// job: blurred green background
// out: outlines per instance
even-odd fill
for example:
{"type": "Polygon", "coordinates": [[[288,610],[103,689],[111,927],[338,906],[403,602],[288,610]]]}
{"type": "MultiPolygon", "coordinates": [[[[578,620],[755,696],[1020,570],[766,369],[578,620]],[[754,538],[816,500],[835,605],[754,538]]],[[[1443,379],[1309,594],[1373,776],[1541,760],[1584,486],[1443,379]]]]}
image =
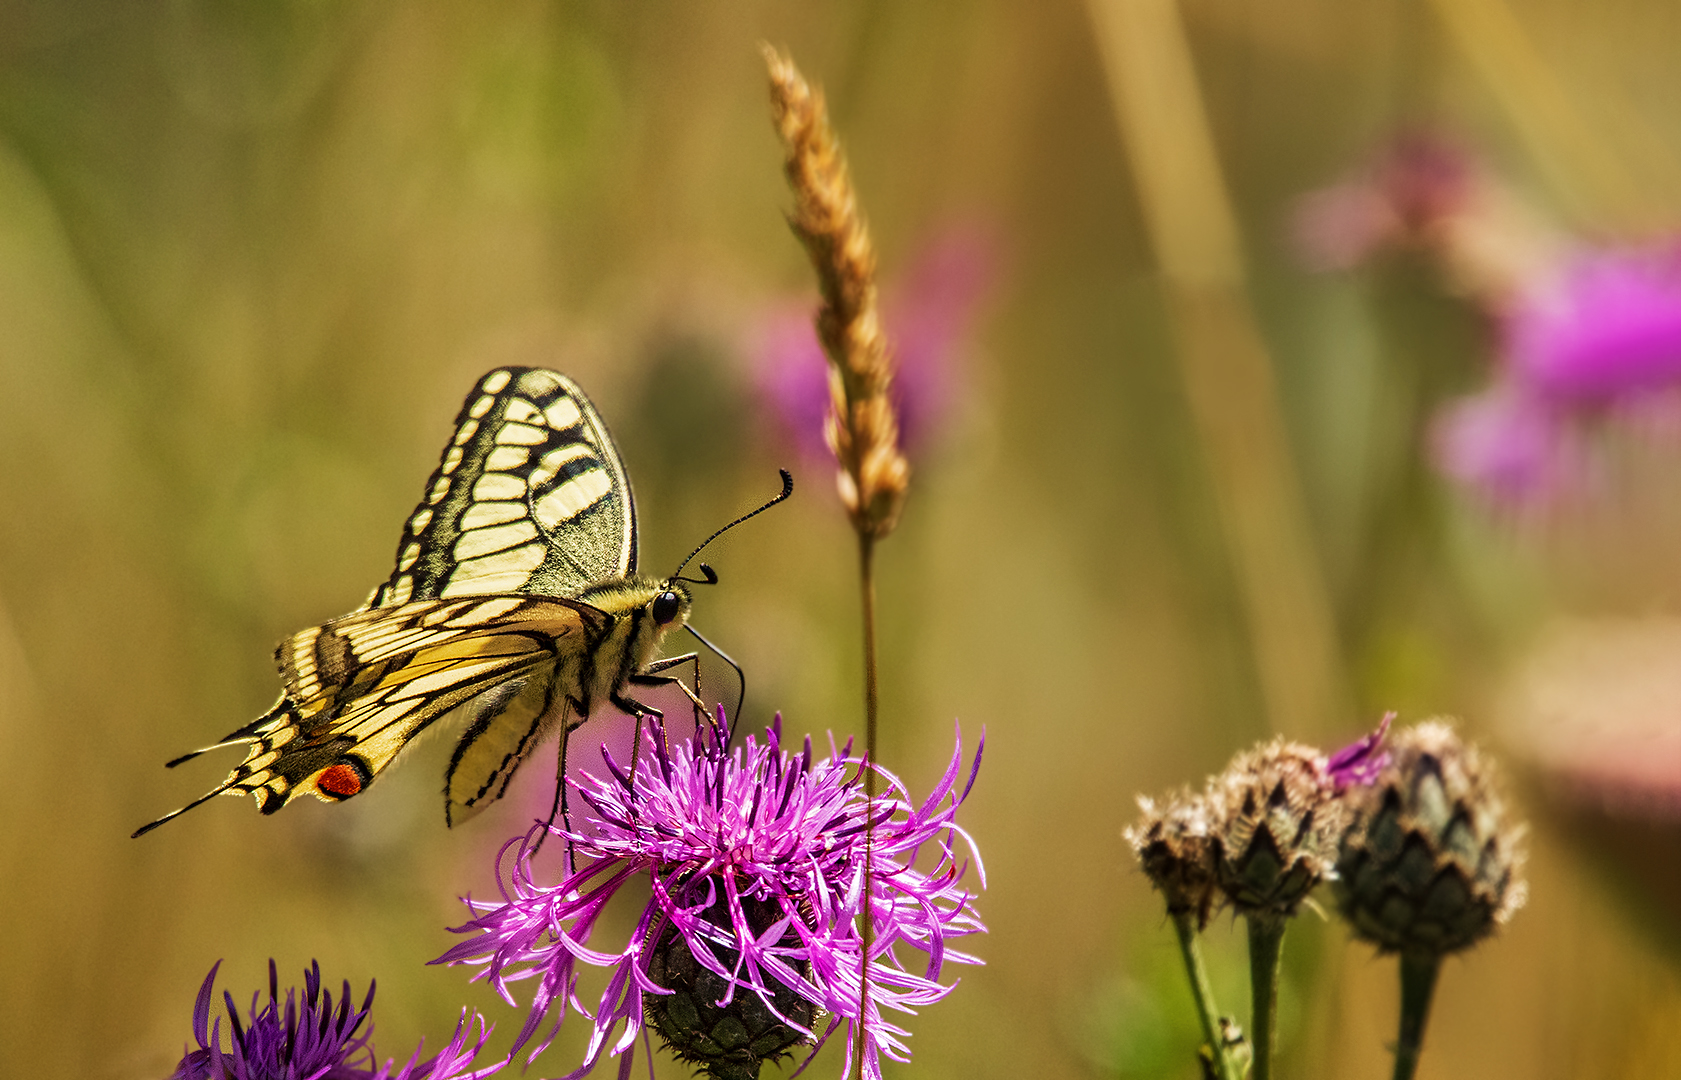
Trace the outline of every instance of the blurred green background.
{"type": "MultiPolygon", "coordinates": [[[[989,748],[964,819],[988,861],[980,967],[912,1024],[915,1061],[895,1076],[1193,1077],[1194,1023],[1162,911],[1121,845],[1135,795],[1194,781],[1270,729],[1340,744],[1395,707],[1406,720],[1448,711],[1522,762],[1522,718],[1495,730],[1507,677],[1556,618],[1670,613],[1681,607],[1677,514],[1633,514],[1527,531],[1457,496],[1421,458],[1429,409],[1485,378],[1485,327],[1424,268],[1401,261],[1343,278],[1303,272],[1285,240],[1290,205],[1403,123],[1443,123],[1474,141],[1535,203],[1575,228],[1609,234],[1681,225],[1681,9],[1666,0],[1475,0],[1456,23],[1422,0],[1189,0],[1179,8],[1245,253],[1245,289],[1272,364],[1306,543],[1296,553],[1334,630],[1334,722],[1269,715],[1238,567],[1186,385],[1091,11],[1079,3],[262,2],[0,3],[0,507],[0,1075],[161,1078],[180,1057],[199,980],[220,956],[223,985],[244,1001],[278,958],[283,984],[318,957],[329,985],[379,979],[376,1044],[389,1056],[444,1039],[463,1003],[487,1011],[505,1047],[517,1015],[458,970],[422,966],[450,945],[461,892],[489,890],[491,854],[545,796],[541,766],[508,805],[450,833],[438,809],[439,740],[351,805],[300,804],[271,819],[222,799],[137,842],[128,833],[221,780],[233,751],[168,774],[161,763],[258,715],[276,693],[269,651],[282,636],[352,609],[387,572],[396,538],[473,377],[499,363],[543,364],[575,376],[611,423],[638,489],[645,567],[670,566],[708,530],[773,491],[778,464],[799,473],[797,499],[709,552],[724,582],[699,596],[694,621],[752,674],[751,723],[780,708],[793,731],[854,733],[861,718],[854,550],[827,468],[799,456],[757,397],[753,336],[774,311],[815,298],[808,266],[780,216],[787,205],[757,42],[783,43],[828,97],[878,242],[887,289],[942,228],[974,228],[988,238],[993,282],[960,343],[955,389],[921,445],[903,525],[880,551],[884,760],[923,793],[949,759],[953,717],[989,748]]],[[[1533,829],[1532,901],[1502,938],[1444,969],[1423,1078],[1675,1076],[1681,989],[1652,932],[1524,781],[1533,829]]],[[[1310,914],[1291,933],[1281,1073],[1306,1077],[1386,1076],[1395,1002],[1393,967],[1310,914]]],[[[1228,1009],[1241,1012],[1242,933],[1219,921],[1208,944],[1228,1009]]],[[[570,1071],[585,1029],[574,1021],[531,1076],[570,1071]]]]}

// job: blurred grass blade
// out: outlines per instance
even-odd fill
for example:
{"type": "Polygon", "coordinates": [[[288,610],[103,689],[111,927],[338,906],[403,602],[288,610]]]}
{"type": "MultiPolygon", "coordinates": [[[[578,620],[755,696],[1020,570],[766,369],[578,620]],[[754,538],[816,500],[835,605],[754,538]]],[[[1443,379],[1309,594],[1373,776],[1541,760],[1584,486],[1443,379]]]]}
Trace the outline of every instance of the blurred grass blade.
{"type": "Polygon", "coordinates": [[[1271,729],[1307,739],[1330,731],[1343,703],[1332,612],[1316,560],[1277,398],[1272,368],[1243,289],[1242,254],[1234,215],[1219,166],[1175,0],[1088,0],[1116,112],[1161,272],[1186,392],[1216,491],[1228,545],[1241,591],[1271,729]]]}
{"type": "Polygon", "coordinates": [[[1602,134],[1596,131],[1555,70],[1539,54],[1528,32],[1504,0],[1430,0],[1452,41],[1494,96],[1556,193],[1569,204],[1579,221],[1602,224],[1607,215],[1625,217],[1655,210],[1602,134]]]}

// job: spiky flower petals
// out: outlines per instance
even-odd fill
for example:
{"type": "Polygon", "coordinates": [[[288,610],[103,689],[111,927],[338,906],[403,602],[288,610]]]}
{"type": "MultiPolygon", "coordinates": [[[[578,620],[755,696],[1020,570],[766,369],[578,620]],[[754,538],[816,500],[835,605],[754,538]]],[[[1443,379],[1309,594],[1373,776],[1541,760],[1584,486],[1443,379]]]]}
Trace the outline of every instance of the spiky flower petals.
{"type": "Polygon", "coordinates": [[[352,1008],[350,987],[346,981],[336,1011],[331,993],[322,990],[318,963],[305,972],[305,989],[300,1001],[289,987],[283,1008],[279,999],[276,966],[269,961],[269,1001],[260,1009],[255,994],[246,1022],[242,1024],[231,994],[224,995],[232,1042],[226,1052],[221,1048],[220,1019],[210,1020],[213,985],[220,962],[214,965],[202,984],[195,1003],[193,1026],[198,1048],[186,1053],[169,1080],[464,1080],[488,1076],[502,1069],[504,1061],[474,1072],[469,1066],[488,1038],[489,1030],[480,1016],[470,1024],[465,1009],[450,1042],[437,1056],[421,1062],[419,1047],[401,1069],[390,1059],[380,1066],[370,1044],[372,1024],[365,1025],[375,993],[372,983],[360,1008],[352,1008]]]}
{"type": "Polygon", "coordinates": [[[979,963],[949,947],[950,939],[983,931],[963,880],[972,855],[983,886],[985,878],[972,842],[953,820],[980,767],[978,748],[964,784],[961,745],[931,796],[916,806],[898,779],[877,767],[885,791],[869,803],[859,779],[864,763],[846,747],[816,759],[808,738],[800,754],[782,749],[780,723],[731,752],[720,727],[668,752],[651,721],[642,744],[656,750],[629,774],[606,754],[607,778],[585,775],[573,784],[585,807],[575,830],[556,830],[570,842],[578,868],[550,886],[534,879],[531,856],[537,832],[510,843],[498,902],[467,901],[475,917],[456,931],[473,935],[434,962],[475,964],[508,1002],[513,981],[534,979],[531,1011],[513,1052],[537,1039],[532,1058],[550,1043],[569,1006],[593,1021],[593,1034],[577,1078],[590,1071],[604,1055],[628,1055],[644,1025],[649,999],[686,996],[696,1018],[674,1002],[654,1026],[685,1025],[673,1042],[687,1056],[718,1032],[721,1019],[701,1012],[746,998],[773,1022],[741,1021],[756,1060],[738,1057],[710,1069],[714,1075],[745,1075],[781,1049],[758,1041],[779,1027],[812,1041],[818,1008],[832,1018],[820,1040],[847,1024],[849,1064],[859,1024],[863,938],[857,917],[867,908],[874,929],[862,1061],[866,1079],[880,1077],[880,1057],[908,1061],[907,1031],[883,1018],[884,1009],[907,1013],[946,996],[953,986],[939,981],[945,963],[979,963]],[[649,882],[651,897],[627,942],[610,952],[590,947],[601,912],[617,890],[637,879],[649,882]],[[593,1016],[575,997],[579,961],[612,970],[593,1016]],[[874,847],[865,881],[866,826],[873,817],[874,847]],[[551,1013],[552,1029],[537,1038],[551,1013]]]}
{"type": "Polygon", "coordinates": [[[1373,785],[1350,793],[1356,818],[1344,839],[1338,861],[1340,907],[1357,934],[1385,951],[1437,956],[1468,948],[1490,934],[1522,904],[1527,890],[1522,877],[1522,826],[1513,819],[1493,778],[1491,765],[1444,722],[1425,722],[1393,737],[1390,763],[1373,785]]]}
{"type": "Polygon", "coordinates": [[[1307,894],[1331,873],[1346,815],[1324,758],[1316,749],[1276,739],[1237,756],[1208,789],[1214,820],[1215,871],[1220,888],[1240,915],[1290,918],[1307,894]]]}
{"type": "Polygon", "coordinates": [[[1194,916],[1197,929],[1206,927],[1217,896],[1212,832],[1213,820],[1208,798],[1183,789],[1160,803],[1141,795],[1138,800],[1142,815],[1140,822],[1124,832],[1147,877],[1164,896],[1170,916],[1194,916]]]}

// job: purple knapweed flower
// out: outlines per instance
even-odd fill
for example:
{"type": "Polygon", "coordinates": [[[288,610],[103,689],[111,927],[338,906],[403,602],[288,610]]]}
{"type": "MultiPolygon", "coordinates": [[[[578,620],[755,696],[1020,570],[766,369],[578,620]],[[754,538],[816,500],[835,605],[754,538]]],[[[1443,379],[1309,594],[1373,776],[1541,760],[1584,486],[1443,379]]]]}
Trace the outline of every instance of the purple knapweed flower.
{"type": "Polygon", "coordinates": [[[187,1051],[169,1080],[465,1080],[492,1075],[506,1065],[504,1061],[476,1071],[469,1067],[491,1032],[480,1016],[470,1022],[464,1009],[452,1039],[435,1057],[422,1061],[420,1047],[400,1069],[392,1058],[379,1065],[371,1045],[372,1023],[365,1025],[375,993],[372,982],[360,1008],[352,1007],[350,985],[346,982],[336,1011],[331,993],[322,991],[318,963],[305,972],[305,990],[300,1001],[291,987],[281,1007],[275,963],[269,962],[269,1001],[260,1008],[254,994],[247,1021],[242,1023],[231,994],[223,992],[232,1039],[226,1052],[221,1047],[220,1018],[210,1021],[213,986],[220,961],[210,970],[197,995],[192,1028],[199,1048],[187,1051]]]}
{"type": "Polygon", "coordinates": [[[880,1077],[880,1057],[908,1061],[907,1031],[885,1017],[888,1010],[907,1013],[943,997],[955,986],[939,982],[944,964],[981,962],[948,946],[953,938],[984,931],[963,880],[972,856],[982,886],[985,874],[971,839],[953,820],[980,767],[978,747],[964,785],[961,743],[933,793],[918,806],[894,776],[875,767],[883,791],[869,804],[860,779],[865,763],[847,746],[815,759],[809,737],[798,754],[783,750],[779,716],[764,736],[729,750],[719,710],[719,727],[669,751],[652,720],[645,731],[643,760],[629,774],[605,754],[610,776],[574,779],[580,825],[554,831],[569,842],[577,868],[550,886],[535,881],[530,854],[540,828],[505,845],[500,901],[465,901],[475,917],[455,931],[472,935],[434,963],[474,964],[508,1002],[516,980],[535,979],[530,1012],[510,1054],[536,1039],[532,1060],[552,1041],[569,1007],[591,1020],[594,1029],[577,1078],[589,1073],[604,1055],[624,1055],[622,1075],[647,1020],[688,1061],[704,1057],[706,1037],[682,1045],[672,1035],[674,1006],[656,1018],[663,1004],[683,997],[688,1017],[738,1003],[753,1015],[731,1052],[750,1056],[746,1067],[713,1075],[756,1075],[759,1064],[797,1042],[820,1045],[844,1023],[847,1027],[848,1071],[859,1028],[862,942],[858,919],[867,894],[873,929],[862,1060],[865,1078],[880,1077]],[[627,942],[609,950],[591,947],[599,918],[613,894],[638,879],[648,883],[651,896],[627,942]],[[576,997],[580,961],[612,972],[592,1014],[576,997]],[[679,989],[659,982],[680,967],[688,970],[679,989]],[[817,1008],[831,1015],[821,1036],[812,1027],[817,1008]],[[873,820],[873,848],[865,881],[865,837],[873,820]],[[552,1012],[553,1027],[537,1037],[552,1012]]]}
{"type": "MultiPolygon", "coordinates": [[[[883,292],[883,318],[896,362],[891,394],[897,412],[902,447],[914,456],[949,409],[962,358],[960,351],[995,275],[995,244],[985,230],[961,225],[937,233],[913,259],[906,273],[883,292]]],[[[779,427],[800,451],[815,462],[832,460],[824,441],[824,427],[831,400],[829,367],[813,327],[811,305],[806,301],[779,302],[763,319],[752,348],[759,389],[779,427]]]]}
{"type": "Polygon", "coordinates": [[[1326,759],[1324,773],[1331,781],[1336,791],[1340,792],[1351,786],[1371,784],[1388,764],[1390,755],[1383,745],[1391,725],[1398,714],[1391,710],[1383,716],[1377,729],[1370,734],[1335,752],[1326,759]]]}
{"type": "Polygon", "coordinates": [[[1496,376],[1482,392],[1443,405],[1433,430],[1436,463],[1447,475],[1500,503],[1544,503],[1562,494],[1586,490],[1596,473],[1592,432],[1650,434],[1658,430],[1645,422],[1674,411],[1676,392],[1681,389],[1681,246],[1661,249],[1579,249],[1490,308],[1497,327],[1496,376]]]}

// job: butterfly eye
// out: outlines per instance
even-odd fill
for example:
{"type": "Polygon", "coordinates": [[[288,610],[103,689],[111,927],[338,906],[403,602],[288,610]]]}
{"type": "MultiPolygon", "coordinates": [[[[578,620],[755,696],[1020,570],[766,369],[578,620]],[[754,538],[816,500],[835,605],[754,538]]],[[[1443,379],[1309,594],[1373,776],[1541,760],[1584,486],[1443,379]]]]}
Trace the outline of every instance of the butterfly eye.
{"type": "Polygon", "coordinates": [[[650,612],[654,620],[662,626],[671,623],[677,616],[680,609],[680,599],[674,591],[665,591],[655,598],[650,605],[650,612]]]}

